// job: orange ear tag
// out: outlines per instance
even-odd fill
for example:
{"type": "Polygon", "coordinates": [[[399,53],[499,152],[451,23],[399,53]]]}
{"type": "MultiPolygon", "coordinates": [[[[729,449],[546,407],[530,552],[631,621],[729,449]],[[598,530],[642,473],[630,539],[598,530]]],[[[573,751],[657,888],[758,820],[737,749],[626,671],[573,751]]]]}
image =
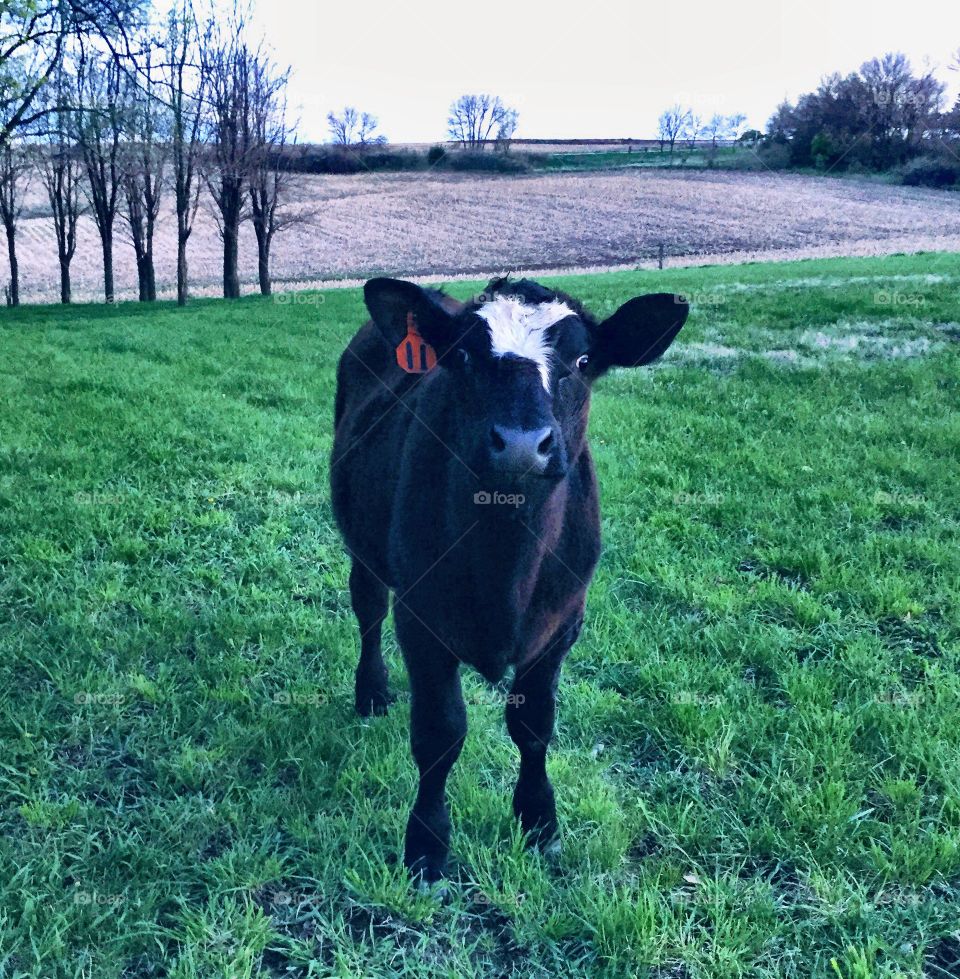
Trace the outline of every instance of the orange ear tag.
{"type": "Polygon", "coordinates": [[[422,338],[417,329],[413,313],[409,312],[407,316],[407,334],[396,349],[396,357],[398,365],[407,373],[425,373],[435,367],[437,360],[434,349],[422,338]]]}

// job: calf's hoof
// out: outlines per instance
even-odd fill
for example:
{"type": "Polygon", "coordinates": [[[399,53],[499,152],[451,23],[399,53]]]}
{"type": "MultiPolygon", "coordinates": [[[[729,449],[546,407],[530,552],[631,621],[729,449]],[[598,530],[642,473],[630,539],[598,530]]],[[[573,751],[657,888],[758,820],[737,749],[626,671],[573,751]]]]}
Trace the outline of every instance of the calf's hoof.
{"type": "Polygon", "coordinates": [[[539,824],[529,828],[521,821],[521,825],[524,830],[526,847],[540,852],[547,856],[558,854],[561,846],[558,833],[558,826],[555,819],[551,824],[539,824]]]}
{"type": "Polygon", "coordinates": [[[445,832],[442,824],[432,827],[424,822],[416,813],[412,813],[409,820],[406,833],[404,860],[405,865],[418,886],[424,885],[428,888],[445,878],[447,848],[444,843],[449,831],[445,832]]]}
{"type": "Polygon", "coordinates": [[[368,717],[372,715],[379,716],[386,715],[390,704],[394,702],[395,698],[385,687],[358,687],[355,696],[355,708],[358,715],[362,717],[368,717]]]}
{"type": "Polygon", "coordinates": [[[536,848],[548,862],[558,861],[562,854],[562,844],[559,836],[555,834],[553,837],[545,841],[535,844],[536,848]]]}
{"type": "Polygon", "coordinates": [[[416,857],[406,854],[405,859],[405,864],[420,893],[430,892],[439,882],[444,881],[446,858],[435,854],[429,854],[416,857]]]}
{"type": "Polygon", "coordinates": [[[546,853],[551,844],[558,843],[558,823],[552,786],[548,782],[537,785],[519,783],[514,793],[513,806],[514,812],[526,837],[526,845],[546,853]]]}
{"type": "Polygon", "coordinates": [[[451,890],[445,881],[438,881],[429,883],[421,877],[416,880],[415,884],[418,894],[422,896],[431,898],[441,904],[448,904],[452,898],[451,890]]]}

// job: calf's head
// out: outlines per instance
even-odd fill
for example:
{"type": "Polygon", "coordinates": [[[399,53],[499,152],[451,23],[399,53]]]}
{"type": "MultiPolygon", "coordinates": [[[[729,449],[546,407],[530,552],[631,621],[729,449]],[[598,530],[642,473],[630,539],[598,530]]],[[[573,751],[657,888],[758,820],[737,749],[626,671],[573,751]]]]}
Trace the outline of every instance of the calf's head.
{"type": "Polygon", "coordinates": [[[483,294],[465,305],[406,281],[378,277],[367,282],[363,294],[372,319],[392,348],[402,345],[411,321],[435,353],[438,387],[430,389],[443,399],[455,443],[448,447],[478,474],[499,478],[498,486],[561,478],[584,446],[591,384],[613,366],[632,367],[651,363],[667,349],[687,319],[688,306],[681,297],[664,293],[644,295],[630,300],[601,322],[570,297],[527,280],[494,279],[483,294]]]}

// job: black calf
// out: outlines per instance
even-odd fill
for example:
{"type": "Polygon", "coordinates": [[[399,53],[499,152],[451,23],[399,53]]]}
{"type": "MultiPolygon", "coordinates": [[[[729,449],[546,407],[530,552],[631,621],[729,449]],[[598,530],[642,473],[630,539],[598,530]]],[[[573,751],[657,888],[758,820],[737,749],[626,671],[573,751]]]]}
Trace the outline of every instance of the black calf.
{"type": "Polygon", "coordinates": [[[557,684],[562,662],[580,631],[587,589],[600,552],[597,485],[586,437],[591,383],[612,367],[646,365],[666,350],[686,320],[688,308],[681,298],[661,293],[632,299],[601,323],[572,298],[529,281],[494,280],[483,295],[467,305],[401,280],[373,279],[364,288],[371,319],[351,341],[339,364],[334,447],[331,474],[334,511],[352,559],[350,593],[361,631],[361,653],[356,675],[356,706],[359,714],[384,713],[390,701],[380,639],[390,589],[393,593],[397,634],[411,683],[411,746],[421,779],[407,828],[405,863],[428,882],[442,876],[451,833],[444,785],[466,737],[466,713],[460,689],[459,666],[468,663],[493,682],[515,669],[505,721],[522,759],[512,805],[532,843],[547,843],[557,832],[554,792],[546,772],[546,752],[553,733],[557,684]]]}

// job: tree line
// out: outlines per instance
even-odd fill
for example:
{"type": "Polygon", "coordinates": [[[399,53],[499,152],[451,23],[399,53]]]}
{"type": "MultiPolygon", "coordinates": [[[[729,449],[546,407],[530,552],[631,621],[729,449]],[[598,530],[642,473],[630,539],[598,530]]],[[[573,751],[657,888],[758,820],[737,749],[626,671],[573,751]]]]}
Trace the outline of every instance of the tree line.
{"type": "Polygon", "coordinates": [[[17,231],[30,181],[39,180],[50,207],[59,262],[61,302],[71,302],[71,265],[76,249],[79,218],[89,212],[101,243],[105,301],[114,302],[114,251],[119,221],[135,253],[140,301],[155,300],[154,232],[162,203],[172,201],[177,227],[177,300],[185,304],[189,285],[187,251],[203,189],[209,192],[223,247],[223,295],[228,298],[239,297],[239,232],[242,221],[251,220],[257,244],[260,291],[271,292],[270,257],[274,236],[299,217],[284,208],[287,179],[283,150],[295,133],[287,113],[285,93],[289,70],[276,66],[260,42],[252,40],[244,10],[237,3],[225,14],[211,6],[202,14],[190,0],[176,0],[161,23],[152,22],[152,10],[146,0],[14,0],[0,9],[0,215],[6,235],[10,276],[7,303],[19,304],[17,231]]]}
{"type": "MultiPolygon", "coordinates": [[[[889,53],[864,63],[857,71],[844,76],[837,73],[825,77],[815,91],[803,95],[795,102],[783,102],[768,123],[766,139],[770,145],[784,148],[790,165],[832,170],[856,168],[878,171],[930,165],[940,160],[960,177],[960,97],[950,109],[944,105],[946,86],[929,71],[916,73],[903,53],[889,53]]],[[[960,50],[952,67],[960,70],[960,50]]]]}
{"type": "Polygon", "coordinates": [[[661,153],[667,151],[672,158],[677,148],[691,150],[699,143],[707,145],[714,153],[720,144],[741,138],[746,115],[742,113],[727,115],[716,112],[707,118],[678,102],[661,112],[658,121],[657,137],[661,153]]]}
{"type": "MultiPolygon", "coordinates": [[[[845,76],[835,73],[825,77],[816,90],[778,105],[764,132],[743,128],[747,118],[743,114],[701,116],[690,107],[677,102],[662,112],[657,123],[660,151],[685,158],[695,148],[707,147],[708,157],[720,144],[734,142],[751,146],[770,169],[784,166],[830,170],[901,171],[904,181],[944,186],[960,182],[960,98],[949,108],[944,105],[946,86],[929,71],[917,74],[903,53],[889,53],[864,63],[858,70],[845,76]]],[[[960,50],[952,67],[960,72],[960,50]]]]}
{"type": "MultiPolygon", "coordinates": [[[[489,142],[500,148],[507,149],[520,120],[518,111],[504,103],[501,97],[486,93],[469,93],[460,96],[449,107],[446,127],[449,139],[469,150],[482,150],[489,142]]],[[[339,147],[357,147],[382,146],[388,142],[386,136],[377,132],[380,120],[371,113],[348,106],[338,113],[332,111],[326,116],[332,144],[339,147]]]]}
{"type": "MultiPolygon", "coordinates": [[[[159,23],[148,0],[11,0],[0,5],[0,215],[6,238],[10,276],[6,294],[8,305],[19,305],[18,229],[28,192],[39,183],[50,209],[60,274],[60,300],[68,304],[72,297],[71,268],[76,251],[81,216],[90,216],[100,240],[104,300],[115,301],[114,258],[119,231],[134,252],[140,301],[153,301],[157,297],[154,245],[156,227],[163,205],[175,212],[177,301],[185,304],[189,287],[188,247],[203,192],[209,199],[222,244],[222,292],[227,299],[241,294],[238,268],[241,224],[249,219],[255,232],[260,293],[271,293],[270,255],[275,235],[307,214],[287,207],[287,189],[297,157],[289,151],[296,139],[284,97],[290,69],[276,65],[248,28],[248,10],[237,0],[226,10],[208,0],[176,0],[159,23]]],[[[516,128],[519,114],[495,95],[467,93],[450,105],[447,127],[451,139],[474,151],[491,141],[505,149],[516,128]]],[[[374,114],[348,106],[327,116],[333,147],[377,147],[387,143],[374,114]]]]}

